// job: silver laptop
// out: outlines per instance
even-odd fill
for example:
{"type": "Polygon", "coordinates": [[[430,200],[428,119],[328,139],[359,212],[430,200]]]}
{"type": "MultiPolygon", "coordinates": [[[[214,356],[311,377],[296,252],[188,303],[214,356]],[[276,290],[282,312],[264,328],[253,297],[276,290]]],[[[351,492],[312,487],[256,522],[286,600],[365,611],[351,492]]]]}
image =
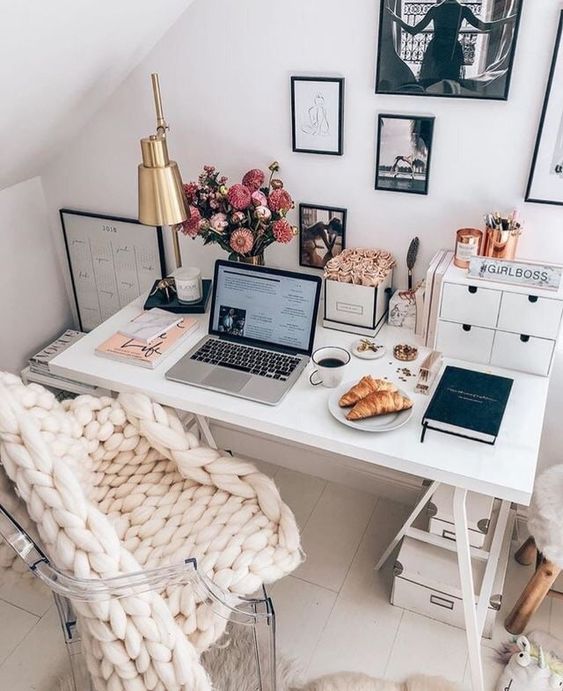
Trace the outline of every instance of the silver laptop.
{"type": "Polygon", "coordinates": [[[209,328],[209,334],[198,343],[165,374],[167,379],[225,393],[271,405],[277,405],[297,380],[309,361],[313,346],[321,284],[321,279],[317,276],[217,260],[215,267],[209,328]]]}

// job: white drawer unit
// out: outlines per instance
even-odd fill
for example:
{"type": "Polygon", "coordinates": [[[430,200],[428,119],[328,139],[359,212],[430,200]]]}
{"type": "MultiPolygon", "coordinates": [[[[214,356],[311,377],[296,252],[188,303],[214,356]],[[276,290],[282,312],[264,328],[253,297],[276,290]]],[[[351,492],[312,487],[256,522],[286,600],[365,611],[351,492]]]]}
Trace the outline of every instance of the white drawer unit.
{"type": "Polygon", "coordinates": [[[437,325],[436,349],[440,351],[447,357],[527,372],[542,376],[549,376],[563,319],[563,287],[556,291],[526,288],[467,278],[467,273],[451,264],[445,273],[442,284],[440,309],[437,325]]]}
{"type": "Polygon", "coordinates": [[[556,341],[526,335],[497,331],[495,336],[490,363],[496,366],[546,376],[550,370],[556,341]]]}
{"type": "Polygon", "coordinates": [[[450,322],[439,320],[436,350],[442,352],[443,356],[475,362],[489,362],[491,355],[495,333],[494,329],[488,329],[463,323],[450,322]]]}
{"type": "Polygon", "coordinates": [[[501,292],[473,285],[461,285],[444,282],[440,314],[440,319],[476,326],[495,328],[497,324],[501,299],[501,292]]]}
{"type": "Polygon", "coordinates": [[[556,340],[558,336],[563,312],[563,305],[562,301],[531,295],[503,292],[497,328],[506,331],[556,340]]]}

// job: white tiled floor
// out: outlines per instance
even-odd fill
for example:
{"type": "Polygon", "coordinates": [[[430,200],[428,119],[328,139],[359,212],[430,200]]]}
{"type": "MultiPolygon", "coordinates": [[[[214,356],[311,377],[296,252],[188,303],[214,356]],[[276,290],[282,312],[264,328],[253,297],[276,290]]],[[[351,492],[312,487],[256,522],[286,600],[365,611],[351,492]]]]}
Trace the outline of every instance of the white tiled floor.
{"type": "MultiPolygon", "coordinates": [[[[379,574],[372,571],[376,558],[401,524],[408,507],[298,473],[268,465],[262,469],[275,478],[285,499],[293,509],[301,528],[307,561],[292,575],[270,588],[277,614],[279,648],[297,660],[307,678],[342,670],[362,671],[371,675],[401,680],[411,673],[440,674],[462,683],[465,689],[470,689],[464,632],[389,605],[391,562],[379,574]]],[[[65,652],[54,609],[48,597],[25,583],[0,589],[0,688],[12,691],[51,691],[65,667],[65,652]]],[[[511,607],[530,574],[530,570],[517,565],[511,560],[505,591],[504,606],[498,617],[494,639],[483,644],[488,689],[493,690],[500,668],[495,659],[495,648],[508,637],[501,626],[507,608],[511,607]]],[[[543,629],[563,638],[563,602],[547,598],[533,622],[534,629],[543,629]]]]}

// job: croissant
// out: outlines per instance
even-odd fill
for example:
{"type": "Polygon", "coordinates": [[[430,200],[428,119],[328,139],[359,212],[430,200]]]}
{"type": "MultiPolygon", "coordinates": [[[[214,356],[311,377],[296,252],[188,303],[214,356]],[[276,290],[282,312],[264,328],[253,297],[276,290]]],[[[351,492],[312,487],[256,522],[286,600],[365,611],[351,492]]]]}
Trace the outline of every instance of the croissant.
{"type": "Polygon", "coordinates": [[[357,384],[340,398],[339,403],[340,407],[350,407],[354,405],[363,398],[372,393],[379,391],[396,391],[396,387],[390,382],[380,379],[374,379],[371,375],[367,375],[360,380],[357,384]]]}
{"type": "Polygon", "coordinates": [[[359,401],[346,416],[348,420],[354,421],[397,412],[411,408],[413,404],[411,400],[396,391],[380,391],[371,394],[359,401]]]}

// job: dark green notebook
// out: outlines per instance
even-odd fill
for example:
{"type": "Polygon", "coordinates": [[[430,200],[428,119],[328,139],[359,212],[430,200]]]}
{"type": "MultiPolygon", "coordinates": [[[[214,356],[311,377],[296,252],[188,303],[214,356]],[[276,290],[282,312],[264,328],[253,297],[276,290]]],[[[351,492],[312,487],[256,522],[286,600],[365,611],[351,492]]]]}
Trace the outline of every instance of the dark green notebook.
{"type": "Polygon", "coordinates": [[[423,430],[421,440],[423,442],[427,429],[435,430],[454,435],[468,438],[490,444],[494,444],[498,435],[513,383],[512,379],[456,367],[446,367],[422,420],[423,430]]]}

